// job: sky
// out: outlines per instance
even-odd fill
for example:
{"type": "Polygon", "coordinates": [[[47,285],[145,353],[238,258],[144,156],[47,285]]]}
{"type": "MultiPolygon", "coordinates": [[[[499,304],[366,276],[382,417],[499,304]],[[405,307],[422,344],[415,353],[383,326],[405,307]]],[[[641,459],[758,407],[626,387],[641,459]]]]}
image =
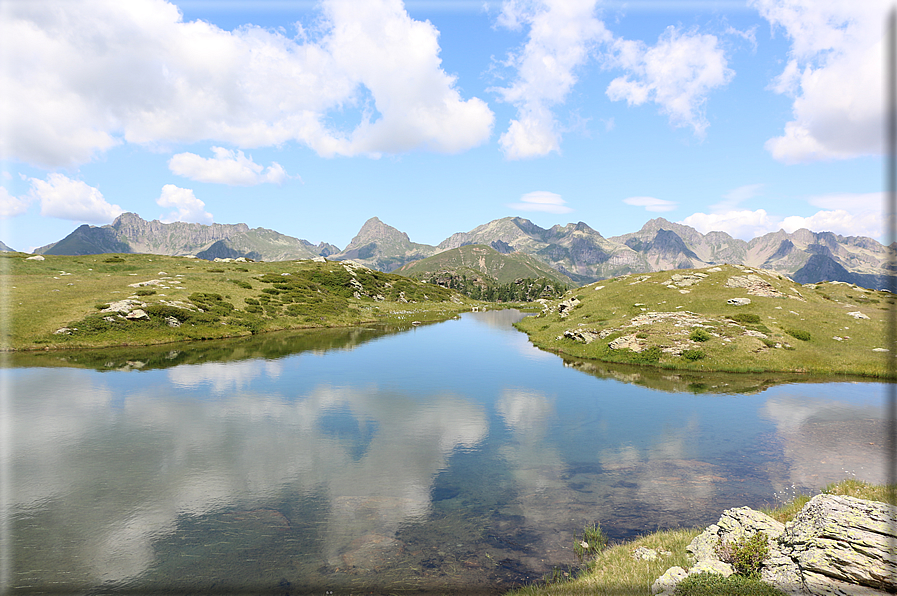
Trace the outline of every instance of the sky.
{"type": "Polygon", "coordinates": [[[242,223],[344,248],[371,216],[407,233],[412,241],[435,245],[452,235],[502,217],[521,216],[543,227],[583,221],[606,237],[633,232],[655,216],[748,240],[764,233],[802,228],[883,239],[883,47],[886,0],[259,0],[0,0],[0,241],[25,253],[59,240],[82,224],[105,225],[124,211],[165,222],[242,223]]]}

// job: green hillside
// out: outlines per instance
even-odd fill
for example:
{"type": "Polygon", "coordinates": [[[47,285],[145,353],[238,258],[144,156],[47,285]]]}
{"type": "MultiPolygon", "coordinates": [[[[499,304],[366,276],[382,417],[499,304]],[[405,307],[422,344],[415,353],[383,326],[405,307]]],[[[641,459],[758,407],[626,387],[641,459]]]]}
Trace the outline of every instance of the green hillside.
{"type": "Polygon", "coordinates": [[[274,330],[350,326],[376,322],[395,324],[444,320],[476,303],[452,290],[377,271],[352,262],[287,261],[268,263],[246,262],[211,263],[194,258],[139,254],[111,254],[76,256],[48,255],[30,258],[23,253],[0,253],[0,285],[8,298],[0,302],[2,325],[2,349],[65,348],[155,344],[187,340],[234,337],[274,330]]]}
{"type": "Polygon", "coordinates": [[[854,374],[882,377],[888,375],[888,358],[894,358],[886,342],[886,322],[895,297],[886,291],[869,290],[839,281],[802,285],[774,272],[742,266],[723,265],[708,268],[636,274],[603,280],[567,293],[563,299],[547,303],[541,314],[518,322],[518,328],[528,333],[534,344],[546,350],[591,359],[697,370],[758,371],[783,371],[828,374],[854,374]]]}
{"type": "Polygon", "coordinates": [[[545,278],[567,285],[575,285],[569,277],[532,257],[521,253],[503,254],[491,247],[483,245],[468,245],[445,251],[428,258],[408,264],[393,272],[417,279],[423,279],[440,272],[454,272],[465,268],[477,271],[490,277],[500,284],[506,284],[521,279],[545,278]]]}

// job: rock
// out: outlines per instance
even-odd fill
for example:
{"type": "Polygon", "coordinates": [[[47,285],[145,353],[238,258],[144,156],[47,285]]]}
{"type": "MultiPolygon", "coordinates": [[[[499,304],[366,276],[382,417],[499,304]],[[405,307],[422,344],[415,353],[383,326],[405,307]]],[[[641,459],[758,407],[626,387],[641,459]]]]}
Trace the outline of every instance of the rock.
{"type": "Polygon", "coordinates": [[[784,531],[784,525],[763,513],[747,507],[740,507],[727,510],[723,512],[718,522],[708,528],[691,542],[686,548],[698,562],[705,560],[720,560],[716,554],[716,546],[721,543],[734,542],[745,537],[751,537],[759,531],[764,531],[771,546],[777,537],[784,531]]]}
{"type": "Polygon", "coordinates": [[[129,312],[124,317],[129,320],[149,320],[148,314],[144,311],[140,309],[136,309],[129,312]]]}
{"type": "Polygon", "coordinates": [[[106,308],[101,310],[100,312],[115,312],[123,314],[127,314],[136,308],[140,308],[146,306],[143,302],[133,299],[126,299],[113,302],[106,308]]]}
{"type": "Polygon", "coordinates": [[[64,327],[54,331],[54,334],[58,334],[60,335],[62,334],[69,335],[76,329],[72,328],[64,327]]]}
{"type": "Polygon", "coordinates": [[[594,330],[586,329],[569,329],[564,332],[563,337],[564,337],[588,344],[600,337],[600,333],[594,330]]]}
{"type": "Polygon", "coordinates": [[[29,257],[28,257],[23,260],[30,261],[44,261],[45,257],[41,255],[37,255],[29,257]]]}
{"type": "Polygon", "coordinates": [[[635,334],[625,335],[612,341],[608,345],[610,348],[615,350],[620,349],[629,349],[635,352],[640,352],[645,347],[639,341],[635,334]]]}
{"type": "Polygon", "coordinates": [[[687,577],[688,573],[681,567],[675,566],[669,569],[654,582],[651,589],[652,594],[659,594],[662,596],[671,596],[675,593],[676,585],[687,577]]]}
{"type": "Polygon", "coordinates": [[[632,557],[637,560],[641,560],[652,561],[658,559],[658,552],[655,550],[640,546],[633,552],[632,557]]]}
{"type": "Polygon", "coordinates": [[[860,311],[857,311],[853,312],[848,312],[847,315],[850,316],[854,317],[856,319],[869,319],[869,317],[861,312],[860,311]]]}
{"type": "Polygon", "coordinates": [[[754,273],[742,276],[732,276],[726,282],[725,287],[734,288],[745,288],[750,295],[769,297],[785,297],[785,295],[769,283],[754,273]]]}
{"type": "Polygon", "coordinates": [[[763,571],[764,580],[778,587],[782,577],[792,577],[797,573],[802,579],[807,594],[836,594],[883,593],[897,590],[897,553],[889,552],[897,534],[897,508],[887,504],[848,497],[822,494],[813,498],[788,525],[778,541],[780,552],[791,560],[791,565],[781,559],[775,573],[763,571]]]}
{"type": "Polygon", "coordinates": [[[558,304],[558,312],[561,317],[564,318],[569,315],[569,314],[580,302],[576,297],[572,297],[563,301],[558,304]]]}
{"type": "Polygon", "coordinates": [[[168,326],[173,328],[180,327],[181,323],[178,319],[173,316],[169,316],[164,319],[168,325],[168,326]]]}
{"type": "Polygon", "coordinates": [[[735,573],[734,568],[730,564],[717,560],[705,560],[699,562],[690,569],[688,573],[689,576],[701,573],[710,573],[720,575],[724,577],[728,577],[735,573]]]}
{"type": "Polygon", "coordinates": [[[143,282],[139,282],[132,284],[128,284],[128,287],[135,287],[133,288],[148,286],[158,286],[163,285],[167,282],[158,279],[154,279],[143,282]]]}
{"type": "Polygon", "coordinates": [[[316,262],[323,263],[327,261],[325,257],[321,256],[317,256],[310,259],[314,262],[316,262]]]}
{"type": "Polygon", "coordinates": [[[750,304],[751,300],[748,298],[734,298],[727,300],[727,304],[737,306],[742,306],[750,304]]]}
{"type": "Polygon", "coordinates": [[[890,349],[884,348],[873,348],[872,352],[888,352],[889,350],[890,349]]]}

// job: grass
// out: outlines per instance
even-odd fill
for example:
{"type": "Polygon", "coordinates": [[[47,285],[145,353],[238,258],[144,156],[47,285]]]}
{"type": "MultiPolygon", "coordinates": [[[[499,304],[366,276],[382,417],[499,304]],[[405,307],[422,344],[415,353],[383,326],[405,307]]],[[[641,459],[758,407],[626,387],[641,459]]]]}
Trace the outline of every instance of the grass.
{"type": "Polygon", "coordinates": [[[338,262],[319,263],[310,261],[227,263],[211,263],[193,258],[140,254],[66,256],[45,256],[45,261],[27,261],[24,253],[1,253],[0,258],[0,286],[3,290],[0,311],[4,324],[0,348],[19,350],[105,347],[121,345],[149,345],[191,340],[237,337],[278,330],[354,326],[371,323],[398,324],[444,320],[481,303],[447,289],[364,268],[351,269],[338,262]],[[149,318],[133,321],[103,310],[125,298],[140,301],[149,318]],[[158,282],[148,285],[133,285],[154,280],[158,282]],[[70,332],[53,333],[67,327],[70,332]]]}
{"type": "Polygon", "coordinates": [[[607,362],[651,365],[665,369],[742,372],[782,372],[827,375],[855,375],[880,378],[888,376],[888,356],[885,331],[893,296],[886,291],[866,290],[838,282],[801,285],[785,277],[765,271],[727,265],[699,270],[682,270],[675,273],[705,275],[695,284],[681,287],[672,285],[672,272],[658,272],[607,279],[567,293],[563,298],[577,297],[581,302],[565,317],[561,317],[554,301],[544,313],[520,321],[517,325],[540,348],[571,357],[607,362]],[[769,296],[750,295],[745,287],[726,287],[728,279],[749,274],[760,277],[777,295],[769,296]],[[614,339],[632,335],[639,346],[638,350],[609,348],[614,339]],[[588,342],[563,335],[568,330],[592,331],[605,337],[588,342]],[[750,304],[739,306],[728,304],[730,298],[750,298],[750,304]],[[860,312],[863,317],[847,314],[860,312]]]}
{"type": "MultiPolygon", "coordinates": [[[[703,528],[665,530],[649,534],[632,541],[609,546],[589,560],[579,573],[569,573],[569,580],[561,574],[549,575],[556,581],[525,586],[508,593],[509,596],[650,596],[652,583],[670,567],[677,566],[687,569],[693,565],[685,549],[692,539],[702,532],[703,528]],[[632,553],[639,547],[670,551],[671,555],[651,561],[633,559],[632,553]]],[[[699,585],[686,594],[777,594],[755,579],[734,576],[733,581],[721,583],[717,580],[700,577],[690,582],[699,585]]],[[[826,486],[821,492],[894,503],[895,487],[872,485],[852,478],[826,486]]],[[[791,520],[809,499],[809,496],[800,496],[775,508],[763,510],[767,514],[784,523],[791,520]]]]}

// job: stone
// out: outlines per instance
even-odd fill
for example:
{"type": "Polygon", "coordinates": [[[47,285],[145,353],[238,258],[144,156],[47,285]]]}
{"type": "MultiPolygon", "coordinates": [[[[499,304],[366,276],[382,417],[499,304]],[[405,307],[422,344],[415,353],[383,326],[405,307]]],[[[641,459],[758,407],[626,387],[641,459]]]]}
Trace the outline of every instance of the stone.
{"type": "Polygon", "coordinates": [[[889,350],[890,349],[884,348],[873,348],[872,352],[888,352],[889,350]]]}
{"type": "Polygon", "coordinates": [[[564,332],[563,337],[588,344],[600,337],[600,333],[594,330],[588,329],[569,329],[564,332]]]}
{"type": "Polygon", "coordinates": [[[759,276],[752,273],[744,276],[732,276],[726,282],[725,287],[734,288],[745,288],[748,294],[757,296],[772,297],[780,297],[784,299],[785,295],[759,276]]]}
{"type": "Polygon", "coordinates": [[[576,297],[572,297],[563,301],[558,304],[558,312],[561,317],[564,318],[569,315],[569,314],[580,302],[576,297]]]}
{"type": "Polygon", "coordinates": [[[122,314],[126,314],[137,308],[141,308],[147,306],[143,302],[130,298],[110,303],[108,307],[99,312],[116,312],[122,314]]]}
{"type": "Polygon", "coordinates": [[[848,312],[847,315],[850,316],[854,317],[856,319],[869,319],[869,317],[861,312],[860,311],[857,311],[853,312],[848,312]]]}
{"type": "Polygon", "coordinates": [[[69,335],[75,330],[77,330],[73,328],[63,327],[53,332],[55,334],[59,335],[66,334],[64,335],[69,335]]]}
{"type": "Polygon", "coordinates": [[[752,301],[748,298],[732,298],[727,300],[727,304],[737,306],[742,306],[750,304],[752,301]]]}
{"type": "Polygon", "coordinates": [[[45,257],[41,255],[37,255],[29,257],[28,257],[23,260],[32,261],[44,261],[45,257]]]}
{"type": "Polygon", "coordinates": [[[136,309],[129,312],[124,317],[129,320],[149,320],[148,314],[144,311],[140,309],[136,309]]]}
{"type": "Polygon", "coordinates": [[[652,561],[658,559],[658,552],[655,550],[640,546],[641,547],[636,548],[632,555],[633,559],[639,560],[652,561]]]}
{"type": "Polygon", "coordinates": [[[166,323],[169,327],[176,328],[181,326],[181,322],[176,318],[172,316],[170,316],[165,318],[166,323]]]}
{"type": "Polygon", "coordinates": [[[327,261],[325,257],[321,256],[316,256],[318,257],[314,257],[311,259],[314,263],[315,262],[323,263],[327,261]]]}
{"type": "Polygon", "coordinates": [[[610,348],[615,350],[620,349],[629,349],[635,352],[641,352],[644,346],[638,339],[635,334],[625,335],[612,341],[608,345],[610,348]]]}
{"type": "Polygon", "coordinates": [[[658,594],[662,596],[671,596],[675,593],[676,585],[689,575],[682,567],[675,566],[670,568],[653,583],[651,590],[652,594],[658,594]]]}

